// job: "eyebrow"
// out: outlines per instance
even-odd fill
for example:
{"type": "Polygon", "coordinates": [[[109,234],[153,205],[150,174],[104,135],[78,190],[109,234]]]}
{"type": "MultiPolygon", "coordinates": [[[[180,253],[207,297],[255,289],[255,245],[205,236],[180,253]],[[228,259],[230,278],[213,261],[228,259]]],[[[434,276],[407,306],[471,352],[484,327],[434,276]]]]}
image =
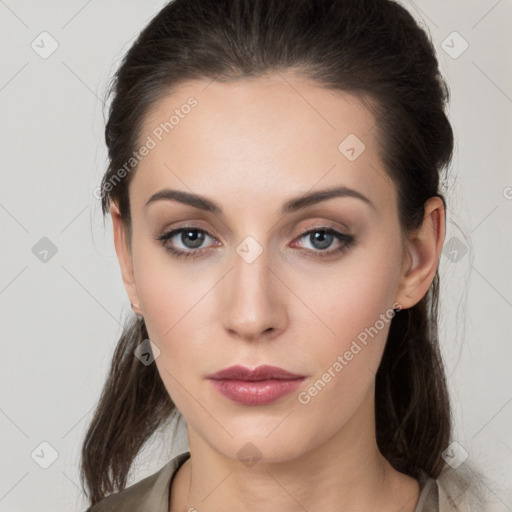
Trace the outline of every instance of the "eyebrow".
{"type": "MultiPolygon", "coordinates": [[[[278,213],[282,216],[330,199],[340,197],[350,197],[359,199],[375,210],[375,206],[370,199],[354,189],[341,185],[336,187],[321,190],[313,192],[308,192],[287,201],[281,208],[278,213]]],[[[166,188],[152,195],[146,203],[144,208],[147,208],[150,204],[160,200],[171,200],[186,204],[198,209],[204,210],[216,214],[222,214],[222,208],[212,200],[200,195],[188,192],[166,188]]]]}

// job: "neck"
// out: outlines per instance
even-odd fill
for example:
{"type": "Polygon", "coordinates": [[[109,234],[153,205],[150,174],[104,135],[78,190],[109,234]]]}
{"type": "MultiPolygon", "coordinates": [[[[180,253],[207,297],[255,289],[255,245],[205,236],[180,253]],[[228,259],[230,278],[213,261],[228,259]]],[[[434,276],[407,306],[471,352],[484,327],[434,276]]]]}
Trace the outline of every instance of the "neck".
{"type": "MultiPolygon", "coordinates": [[[[245,465],[236,457],[229,457],[212,449],[189,425],[188,430],[191,457],[185,462],[176,476],[171,493],[171,512],[199,511],[208,512],[243,510],[250,512],[268,512],[270,503],[272,509],[287,512],[297,512],[327,510],[349,510],[413,512],[419,496],[419,486],[417,480],[396,471],[381,454],[376,443],[374,422],[362,421],[359,415],[365,411],[358,411],[344,427],[328,439],[316,444],[310,443],[311,448],[297,456],[284,457],[278,461],[263,456],[253,465],[245,465]]],[[[373,411],[373,401],[368,401],[368,410],[373,411]]],[[[245,442],[240,441],[240,446],[244,446],[245,442]]]]}

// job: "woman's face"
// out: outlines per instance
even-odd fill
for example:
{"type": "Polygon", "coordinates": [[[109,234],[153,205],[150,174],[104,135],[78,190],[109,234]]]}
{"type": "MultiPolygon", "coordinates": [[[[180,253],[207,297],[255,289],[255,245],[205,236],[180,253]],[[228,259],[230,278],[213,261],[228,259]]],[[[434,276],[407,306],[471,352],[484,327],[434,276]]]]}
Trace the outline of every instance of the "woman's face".
{"type": "MultiPolygon", "coordinates": [[[[375,375],[383,352],[394,308],[409,307],[400,295],[409,258],[405,250],[398,221],[396,189],[386,174],[377,151],[377,126],[370,112],[352,95],[329,91],[286,72],[262,79],[225,83],[210,80],[187,82],[159,103],[146,117],[140,140],[140,161],[129,190],[132,218],[131,260],[122,262],[123,275],[131,301],[140,305],[151,341],[160,349],[155,363],[168,392],[187,422],[189,434],[197,436],[224,455],[235,458],[251,441],[265,461],[289,460],[319,445],[342,431],[355,437],[373,426],[373,394],[375,375]],[[294,391],[263,405],[246,405],[220,393],[207,376],[234,364],[252,368],[266,363],[306,377],[294,391]],[[163,191],[181,191],[190,201],[165,198],[163,191]],[[335,189],[349,192],[322,196],[318,193],[335,189]],[[150,199],[159,192],[164,198],[150,199]],[[165,240],[157,240],[178,229],[165,240]],[[299,200],[312,194],[313,200],[299,200]]],[[[119,237],[119,217],[113,216],[119,237]]]]}

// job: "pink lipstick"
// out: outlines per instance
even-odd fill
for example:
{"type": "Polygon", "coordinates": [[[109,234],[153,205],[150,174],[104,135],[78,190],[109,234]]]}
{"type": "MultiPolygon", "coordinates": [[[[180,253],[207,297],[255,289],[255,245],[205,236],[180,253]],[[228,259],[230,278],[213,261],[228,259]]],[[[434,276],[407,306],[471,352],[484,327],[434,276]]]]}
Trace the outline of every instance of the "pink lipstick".
{"type": "Polygon", "coordinates": [[[267,405],[296,390],[307,377],[292,373],[276,366],[262,365],[252,370],[242,366],[236,365],[207,376],[217,390],[226,397],[238,403],[246,405],[267,405]]]}

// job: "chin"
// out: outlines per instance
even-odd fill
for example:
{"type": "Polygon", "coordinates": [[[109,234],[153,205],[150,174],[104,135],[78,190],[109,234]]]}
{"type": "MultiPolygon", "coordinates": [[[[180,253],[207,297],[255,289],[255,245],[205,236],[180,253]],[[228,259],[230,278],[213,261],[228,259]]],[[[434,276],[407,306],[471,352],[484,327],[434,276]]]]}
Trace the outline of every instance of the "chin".
{"type": "Polygon", "coordinates": [[[279,427],[275,427],[280,422],[273,422],[270,429],[268,424],[253,424],[252,428],[236,430],[228,428],[233,437],[228,439],[226,435],[220,444],[219,439],[211,440],[210,444],[216,447],[217,451],[230,458],[240,460],[246,467],[251,467],[257,463],[284,463],[292,461],[310,449],[312,444],[303,430],[301,435],[291,435],[289,428],[278,433],[279,427]]]}

